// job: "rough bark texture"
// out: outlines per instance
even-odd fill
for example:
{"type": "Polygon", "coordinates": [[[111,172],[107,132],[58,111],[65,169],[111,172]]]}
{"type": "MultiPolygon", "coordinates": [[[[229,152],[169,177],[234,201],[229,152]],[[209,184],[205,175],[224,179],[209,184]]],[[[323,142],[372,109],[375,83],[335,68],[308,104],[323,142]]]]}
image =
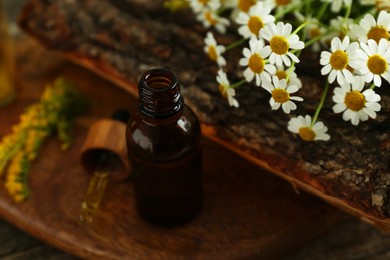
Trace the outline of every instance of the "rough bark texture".
{"type": "MultiPolygon", "coordinates": [[[[137,84],[138,76],[148,69],[159,66],[169,67],[176,71],[182,83],[182,88],[187,102],[195,111],[202,122],[214,126],[219,137],[237,145],[242,149],[251,153],[260,160],[267,161],[271,167],[308,183],[324,193],[344,200],[350,205],[378,218],[387,218],[390,214],[390,175],[388,174],[390,153],[390,99],[386,92],[389,86],[384,86],[380,89],[382,109],[376,120],[370,120],[355,127],[332,112],[330,97],[319,117],[330,129],[331,140],[327,142],[304,142],[298,137],[287,131],[287,123],[290,117],[279,111],[271,111],[269,104],[269,94],[262,89],[249,84],[238,90],[239,109],[230,108],[225,100],[220,96],[215,79],[217,67],[209,61],[203,52],[203,42],[205,31],[189,12],[171,13],[162,7],[162,1],[150,0],[113,0],[109,1],[93,0],[31,0],[20,17],[21,26],[48,48],[78,57],[93,63],[100,68],[101,72],[132,85],[137,84]]],[[[306,55],[307,61],[300,62],[299,71],[304,86],[299,93],[305,100],[294,114],[313,114],[320,97],[325,79],[318,76],[319,66],[313,66],[313,59],[306,55]]],[[[242,69],[237,65],[241,52],[228,53],[227,59],[232,60],[227,68],[228,73],[235,72],[233,82],[240,79],[242,69]]],[[[227,44],[234,41],[234,34],[216,36],[219,42],[227,44]]]]}

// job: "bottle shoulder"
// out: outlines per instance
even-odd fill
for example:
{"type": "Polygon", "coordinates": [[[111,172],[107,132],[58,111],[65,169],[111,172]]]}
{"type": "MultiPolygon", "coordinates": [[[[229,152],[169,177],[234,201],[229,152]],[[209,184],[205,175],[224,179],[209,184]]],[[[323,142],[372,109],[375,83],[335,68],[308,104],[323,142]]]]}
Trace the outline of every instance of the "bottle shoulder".
{"type": "Polygon", "coordinates": [[[145,158],[151,161],[170,161],[184,156],[194,150],[199,148],[201,136],[201,129],[198,119],[189,107],[184,106],[182,112],[173,120],[164,121],[160,120],[154,121],[146,120],[140,115],[135,115],[129,122],[127,127],[126,136],[129,155],[145,158]]]}

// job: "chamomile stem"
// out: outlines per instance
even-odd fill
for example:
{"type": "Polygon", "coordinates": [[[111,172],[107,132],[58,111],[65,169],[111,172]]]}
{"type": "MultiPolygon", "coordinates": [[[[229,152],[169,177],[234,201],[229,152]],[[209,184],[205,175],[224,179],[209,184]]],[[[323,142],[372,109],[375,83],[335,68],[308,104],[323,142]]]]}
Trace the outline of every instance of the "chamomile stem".
{"type": "Polygon", "coordinates": [[[372,86],[371,84],[370,89],[374,89],[376,87],[374,83],[372,83],[372,86]]]}
{"type": "Polygon", "coordinates": [[[229,9],[226,8],[222,8],[218,9],[217,13],[219,16],[223,14],[223,13],[229,9]]]}
{"type": "Polygon", "coordinates": [[[323,37],[323,35],[319,35],[311,39],[305,43],[305,48],[311,45],[312,44],[313,44],[319,40],[323,37]]]}
{"type": "Polygon", "coordinates": [[[236,88],[247,82],[245,79],[242,80],[233,84],[228,87],[230,88],[236,88]]]}
{"type": "Polygon", "coordinates": [[[320,20],[324,14],[329,4],[329,2],[324,2],[321,7],[321,8],[318,12],[316,16],[317,20],[320,20]]]}
{"type": "Polygon", "coordinates": [[[248,40],[249,39],[243,38],[239,40],[235,42],[234,42],[231,44],[227,46],[225,50],[227,51],[239,46],[248,40]]]}
{"type": "Polygon", "coordinates": [[[344,17],[344,24],[346,22],[349,17],[351,13],[352,6],[352,2],[351,4],[347,6],[346,13],[344,17]]]}
{"type": "Polygon", "coordinates": [[[309,24],[313,22],[310,21],[306,21],[306,22],[302,24],[293,31],[291,35],[297,34],[299,31],[309,24]]]}
{"type": "Polygon", "coordinates": [[[329,82],[327,81],[326,85],[323,91],[320,102],[317,107],[315,112],[313,118],[311,125],[311,127],[313,127],[323,106],[326,98],[329,87],[329,82]]]}
{"type": "Polygon", "coordinates": [[[297,8],[300,8],[298,7],[302,4],[295,4],[297,5],[292,5],[289,7],[285,9],[280,10],[274,17],[275,17],[275,20],[277,20],[282,17],[286,14],[291,12],[293,10],[297,8]]]}
{"type": "Polygon", "coordinates": [[[295,67],[295,62],[293,61],[288,71],[286,78],[286,82],[288,82],[291,74],[293,71],[295,67]]]}

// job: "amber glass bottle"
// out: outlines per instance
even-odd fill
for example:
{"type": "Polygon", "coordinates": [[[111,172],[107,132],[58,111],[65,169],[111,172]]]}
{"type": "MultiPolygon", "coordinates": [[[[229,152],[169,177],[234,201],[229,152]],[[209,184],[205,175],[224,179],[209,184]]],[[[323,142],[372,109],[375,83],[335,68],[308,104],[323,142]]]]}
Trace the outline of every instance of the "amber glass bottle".
{"type": "Polygon", "coordinates": [[[185,223],[193,218],[200,209],[202,200],[201,151],[200,146],[201,132],[199,122],[192,110],[184,104],[177,76],[171,70],[160,68],[148,71],[141,77],[138,88],[139,94],[139,111],[129,122],[126,135],[130,163],[133,169],[132,175],[137,209],[141,217],[151,223],[160,225],[169,226],[185,223]]]}

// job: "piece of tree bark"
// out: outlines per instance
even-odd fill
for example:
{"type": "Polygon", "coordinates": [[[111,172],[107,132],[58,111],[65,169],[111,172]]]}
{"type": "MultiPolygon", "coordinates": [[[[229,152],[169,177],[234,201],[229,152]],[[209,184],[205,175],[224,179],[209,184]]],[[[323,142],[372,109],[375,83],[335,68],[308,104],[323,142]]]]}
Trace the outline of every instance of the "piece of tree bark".
{"type": "MultiPolygon", "coordinates": [[[[280,111],[272,111],[269,105],[269,93],[262,89],[248,84],[239,89],[237,95],[240,104],[240,108],[231,108],[219,93],[215,77],[218,69],[216,65],[210,62],[203,51],[203,42],[206,32],[189,11],[171,13],[162,7],[162,0],[114,0],[110,1],[90,0],[81,1],[61,0],[30,0],[23,10],[19,22],[22,28],[47,47],[115,82],[130,92],[136,94],[136,85],[139,75],[151,68],[162,66],[171,68],[178,74],[186,101],[194,110],[203,124],[205,133],[222,141],[227,146],[289,181],[321,197],[329,202],[347,210],[384,229],[390,231],[390,180],[389,169],[390,147],[390,100],[387,94],[389,86],[382,86],[379,90],[382,108],[376,119],[361,123],[358,128],[342,120],[341,116],[332,112],[331,92],[326,101],[319,118],[328,126],[331,140],[327,142],[305,142],[287,130],[287,123],[292,115],[286,115],[280,111]]],[[[299,93],[306,101],[299,105],[295,115],[313,114],[321,95],[325,79],[319,76],[319,65],[312,65],[317,59],[308,53],[297,69],[304,86],[299,93]]],[[[225,70],[231,74],[231,83],[242,78],[242,69],[237,65],[242,52],[238,50],[227,54],[228,64],[225,70]]],[[[236,36],[232,33],[225,35],[216,35],[218,42],[225,44],[233,42],[236,36]]]]}

